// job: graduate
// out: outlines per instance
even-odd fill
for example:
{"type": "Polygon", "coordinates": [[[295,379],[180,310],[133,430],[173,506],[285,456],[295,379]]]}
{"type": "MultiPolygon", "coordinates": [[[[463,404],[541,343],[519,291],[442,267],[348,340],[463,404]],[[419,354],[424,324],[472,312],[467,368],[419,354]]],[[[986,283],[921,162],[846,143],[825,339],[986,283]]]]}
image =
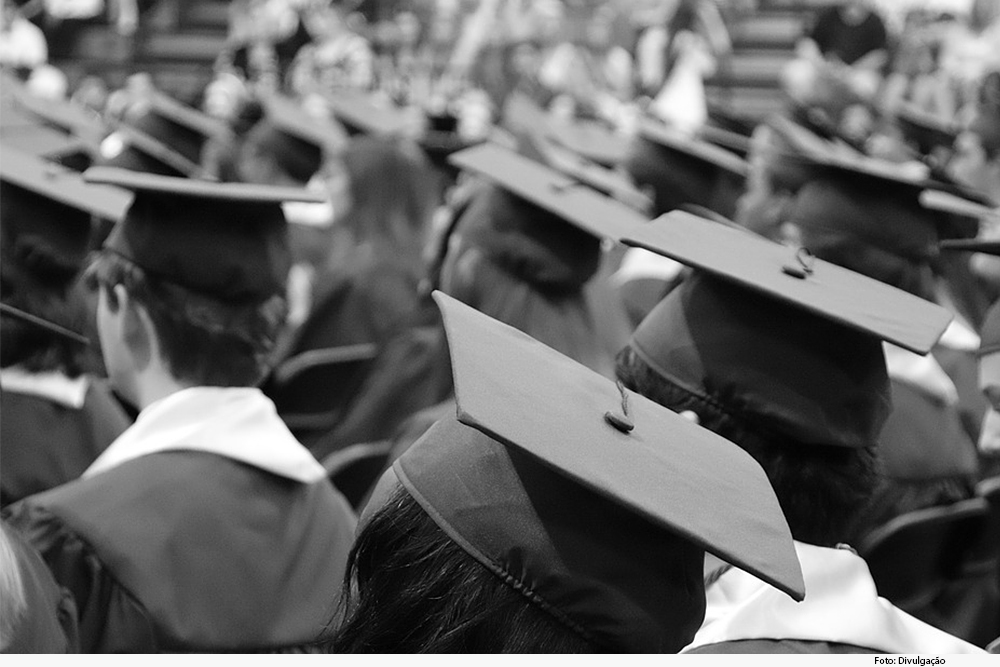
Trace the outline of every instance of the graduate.
{"type": "Polygon", "coordinates": [[[618,358],[617,377],[627,387],[695,421],[739,445],[764,467],[788,521],[806,582],[807,599],[797,606],[733,563],[715,563],[706,570],[708,605],[705,622],[686,650],[698,653],[935,653],[976,652],[976,647],[912,618],[879,597],[865,562],[847,545],[854,516],[865,507],[878,480],[877,442],[892,404],[882,345],[885,340],[918,353],[927,352],[946,327],[951,316],[942,308],[907,293],[749,233],[677,211],[642,227],[623,242],[660,253],[693,267],[693,272],[648,315],[618,358]]]}
{"type": "MultiPolygon", "coordinates": [[[[893,408],[879,439],[884,476],[870,506],[858,518],[858,529],[862,534],[907,511],[948,504],[971,497],[978,472],[975,446],[986,407],[975,381],[975,353],[980,342],[977,334],[964,319],[956,317],[935,345],[931,355],[922,356],[890,344],[885,347],[887,369],[892,383],[893,408]]],[[[938,189],[946,187],[892,164],[859,159],[816,162],[809,180],[799,191],[789,212],[785,235],[817,256],[933,302],[951,304],[949,289],[934,270],[939,263],[938,246],[946,221],[943,215],[921,206],[918,195],[926,188],[938,189]]]]}
{"type": "Polygon", "coordinates": [[[0,166],[0,272],[2,279],[1,303],[28,314],[28,319],[4,316],[0,324],[0,458],[0,506],[76,479],[130,423],[105,382],[88,372],[92,355],[99,356],[96,343],[78,334],[87,329],[88,308],[73,288],[85,260],[95,219],[116,220],[129,204],[132,194],[122,189],[87,184],[76,173],[3,145],[0,166]],[[79,332],[75,338],[59,331],[79,332]],[[45,321],[59,326],[46,328],[45,321]]]}
{"type": "Polygon", "coordinates": [[[457,411],[438,422],[383,475],[364,513],[345,586],[347,617],[331,646],[335,652],[381,653],[492,652],[676,652],[692,637],[704,614],[703,561],[706,550],[744,567],[792,605],[803,597],[800,574],[783,518],[760,468],[734,445],[598,375],[521,332],[440,293],[435,293],[447,331],[456,385],[457,411]]]}
{"type": "Polygon", "coordinates": [[[214,143],[225,143],[231,140],[230,132],[224,123],[182,103],[155,89],[138,92],[128,101],[117,128],[101,142],[99,165],[164,175],[209,180],[216,178],[205,159],[208,147],[214,143]]]}
{"type": "Polygon", "coordinates": [[[316,199],[303,190],[200,182],[109,168],[93,168],[84,175],[89,182],[111,184],[134,191],[134,199],[86,275],[99,288],[98,331],[111,382],[122,397],[139,409],[138,419],[75,481],[8,507],[4,517],[41,553],[59,583],[72,591],[79,612],[81,649],[85,652],[220,651],[306,651],[329,630],[355,526],[353,511],[328,482],[324,469],[290,434],[268,399],[256,388],[285,310],[284,292],[289,260],[282,201],[316,199]]]}

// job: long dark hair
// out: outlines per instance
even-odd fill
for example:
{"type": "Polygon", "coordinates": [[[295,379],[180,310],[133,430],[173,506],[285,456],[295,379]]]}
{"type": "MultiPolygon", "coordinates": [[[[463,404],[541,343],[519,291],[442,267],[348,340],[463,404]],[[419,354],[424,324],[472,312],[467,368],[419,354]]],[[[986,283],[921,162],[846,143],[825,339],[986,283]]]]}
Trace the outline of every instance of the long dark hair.
{"type": "Polygon", "coordinates": [[[403,488],[398,487],[360,533],[350,553],[342,600],[345,619],[328,648],[336,653],[566,653],[591,652],[595,649],[574,631],[555,620],[467,554],[443,532],[403,488]]]}

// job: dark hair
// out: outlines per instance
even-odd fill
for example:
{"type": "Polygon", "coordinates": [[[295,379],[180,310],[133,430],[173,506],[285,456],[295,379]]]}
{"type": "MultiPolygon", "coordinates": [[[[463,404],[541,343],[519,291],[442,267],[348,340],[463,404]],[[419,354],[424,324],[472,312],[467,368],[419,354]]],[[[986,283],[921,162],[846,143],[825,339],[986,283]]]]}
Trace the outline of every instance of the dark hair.
{"type": "Polygon", "coordinates": [[[370,240],[376,248],[390,254],[418,274],[423,270],[422,254],[427,228],[433,212],[433,183],[429,174],[429,165],[423,156],[395,140],[375,137],[360,137],[350,141],[339,157],[348,178],[351,206],[340,223],[352,233],[357,243],[370,240]]]}
{"type": "Polygon", "coordinates": [[[449,538],[400,485],[364,528],[350,552],[341,605],[346,618],[328,647],[335,653],[576,653],[596,650],[581,636],[552,617],[473,558],[449,538]]]}
{"type": "Polygon", "coordinates": [[[727,411],[724,397],[696,395],[672,383],[652,369],[629,345],[619,353],[616,360],[616,374],[626,387],[676,412],[691,410],[697,414],[702,426],[735,443],[752,456],[763,468],[776,494],[794,539],[814,545],[831,547],[853,539],[850,529],[857,514],[865,508],[879,480],[879,465],[875,443],[863,448],[853,448],[797,443],[762,424],[751,424],[743,417],[727,411]]]}
{"type": "MultiPolygon", "coordinates": [[[[86,320],[86,308],[82,302],[74,297],[71,287],[74,277],[78,274],[79,266],[60,258],[48,249],[12,240],[5,234],[0,262],[0,297],[4,303],[70,329],[81,331],[86,320]]],[[[0,331],[0,367],[19,365],[29,372],[60,371],[71,377],[79,376],[87,365],[85,346],[25,322],[4,318],[0,331]]]]}
{"type": "Polygon", "coordinates": [[[85,275],[89,288],[104,288],[111,309],[119,307],[112,287],[122,285],[133,299],[147,310],[158,336],[164,361],[175,378],[204,386],[254,386],[266,371],[266,362],[286,313],[285,298],[276,295],[262,301],[230,303],[189,290],[152,276],[130,261],[106,249],[98,253],[85,275]]]}

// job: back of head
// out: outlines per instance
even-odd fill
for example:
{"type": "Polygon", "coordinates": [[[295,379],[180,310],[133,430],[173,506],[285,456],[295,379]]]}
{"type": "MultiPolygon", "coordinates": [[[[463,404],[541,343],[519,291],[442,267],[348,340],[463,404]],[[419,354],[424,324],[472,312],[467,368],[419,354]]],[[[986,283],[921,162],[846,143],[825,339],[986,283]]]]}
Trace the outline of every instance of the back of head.
{"type": "Polygon", "coordinates": [[[419,153],[394,140],[372,136],[360,136],[349,141],[340,156],[348,181],[350,209],[343,222],[358,239],[370,239],[400,252],[407,252],[419,256],[422,248],[424,231],[433,209],[433,192],[430,182],[427,162],[419,153]]]}
{"type": "Polygon", "coordinates": [[[336,653],[581,653],[595,650],[586,639],[558,622],[462,550],[447,535],[403,488],[399,487],[360,532],[351,553],[342,598],[350,614],[329,646],[336,653]]]}
{"type": "MultiPolygon", "coordinates": [[[[4,303],[72,329],[78,329],[84,318],[83,305],[70,298],[70,288],[82,265],[89,241],[91,214],[5,182],[0,185],[0,218],[3,222],[0,231],[0,292],[4,303]]],[[[19,364],[32,371],[58,370],[74,376],[82,369],[81,349],[79,345],[25,323],[5,319],[0,330],[0,368],[19,364]]]]}
{"type": "Polygon", "coordinates": [[[487,314],[524,332],[599,372],[609,373],[612,360],[598,339],[583,293],[583,286],[596,272],[600,258],[600,240],[550,213],[494,185],[486,185],[476,194],[459,221],[442,268],[442,290],[487,314]]]}
{"type": "Polygon", "coordinates": [[[677,412],[694,411],[701,425],[736,443],[760,462],[773,486],[795,539],[829,547],[848,538],[846,531],[854,514],[867,502],[877,478],[875,447],[890,407],[889,384],[880,340],[704,274],[695,273],[657,306],[638,328],[629,346],[618,355],[616,374],[625,386],[677,412]]]}
{"type": "Polygon", "coordinates": [[[934,214],[922,208],[913,193],[903,188],[857,182],[838,177],[820,177],[802,186],[790,208],[789,218],[801,232],[801,244],[816,256],[929,300],[933,300],[933,276],[930,263],[935,255],[938,238],[934,214]]]}

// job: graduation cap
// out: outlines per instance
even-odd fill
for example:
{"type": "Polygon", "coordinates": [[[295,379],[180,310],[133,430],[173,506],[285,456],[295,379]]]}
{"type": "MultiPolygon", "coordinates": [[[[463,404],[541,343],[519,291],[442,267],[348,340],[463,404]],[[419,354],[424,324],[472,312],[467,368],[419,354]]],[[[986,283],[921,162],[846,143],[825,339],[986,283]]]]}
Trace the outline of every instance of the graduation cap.
{"type": "Polygon", "coordinates": [[[808,444],[860,447],[875,444],[892,402],[881,343],[886,341],[923,355],[930,350],[952,319],[948,310],[888,285],[739,229],[714,223],[683,212],[674,212],[640,228],[622,242],[649,250],[695,268],[694,274],[657,306],[638,327],[630,344],[643,360],[665,380],[693,394],[726,401],[726,410],[761,432],[808,444]]]}
{"type": "Polygon", "coordinates": [[[576,179],[497,145],[483,144],[452,155],[449,162],[461,169],[482,175],[516,196],[551,213],[595,237],[617,240],[635,225],[645,223],[647,218],[629,206],[601,194],[582,184],[576,179]]]}
{"type": "Polygon", "coordinates": [[[90,339],[77,332],[45,319],[4,303],[0,303],[0,316],[8,317],[28,324],[71,341],[84,345],[90,345],[90,339]]]}
{"type": "Polygon", "coordinates": [[[102,149],[110,153],[102,162],[102,166],[116,167],[161,175],[208,179],[210,174],[201,166],[201,153],[207,141],[227,138],[229,133],[224,124],[155,90],[149,90],[130,104],[110,141],[106,139],[102,149]]]}
{"type": "Polygon", "coordinates": [[[111,184],[135,192],[134,200],[103,246],[140,267],[152,276],[220,300],[232,302],[258,301],[283,292],[290,264],[286,224],[281,204],[288,201],[321,202],[323,197],[302,189],[238,183],[216,183],[156,175],[109,167],[93,167],[83,174],[89,183],[111,184]]]}
{"type": "Polygon", "coordinates": [[[750,457],[729,442],[580,365],[517,330],[436,291],[449,342],[456,391],[457,419],[445,418],[395,462],[378,487],[361,524],[398,482],[461,549],[536,605],[601,648],[615,652],[676,652],[692,637],[704,615],[703,550],[707,550],[801,600],[805,589],[787,525],[764,473],[750,457]]]}
{"type": "Polygon", "coordinates": [[[613,167],[622,163],[628,154],[629,144],[628,138],[605,127],[596,121],[579,120],[572,122],[554,122],[550,120],[546,123],[545,132],[546,136],[563,147],[593,162],[606,167],[613,167]]]}
{"type": "Polygon", "coordinates": [[[736,154],[706,141],[686,134],[650,119],[644,119],[640,124],[640,130],[625,161],[626,169],[639,186],[651,186],[655,192],[655,213],[660,214],[676,209],[685,204],[694,204],[707,207],[728,218],[734,217],[736,200],[742,192],[749,169],[748,164],[736,154]]]}
{"type": "Polygon", "coordinates": [[[896,112],[896,121],[905,138],[916,145],[918,151],[922,154],[928,154],[938,147],[952,148],[959,132],[956,124],[929,112],[924,111],[911,103],[904,102],[896,112]]]}
{"type": "Polygon", "coordinates": [[[87,252],[93,217],[105,220],[116,220],[123,214],[131,199],[130,193],[116,188],[90,185],[84,182],[80,175],[72,170],[4,145],[0,162],[0,204],[4,241],[4,258],[37,277],[44,267],[50,264],[61,282],[70,278],[79,268],[87,252]],[[47,258],[45,262],[38,262],[43,257],[47,258]]]}
{"type": "Polygon", "coordinates": [[[71,166],[75,171],[82,171],[78,166],[92,160],[97,153],[94,144],[86,140],[40,125],[0,129],[0,144],[4,149],[10,148],[48,160],[71,166]]]}
{"type": "Polygon", "coordinates": [[[405,112],[388,101],[382,102],[370,93],[350,90],[339,90],[327,96],[326,99],[334,116],[353,134],[370,134],[380,136],[390,136],[405,135],[411,123],[405,112]]]}
{"type": "Polygon", "coordinates": [[[101,119],[90,110],[69,101],[45,99],[33,95],[23,87],[18,87],[12,92],[14,107],[22,113],[58,130],[86,141],[95,147],[105,134],[105,126],[101,119]]]}
{"type": "Polygon", "coordinates": [[[271,95],[263,99],[264,115],[251,130],[244,142],[271,157],[281,170],[290,178],[304,186],[322,166],[324,155],[340,148],[347,139],[345,131],[333,121],[327,121],[311,116],[293,100],[279,95],[271,95]]]}

